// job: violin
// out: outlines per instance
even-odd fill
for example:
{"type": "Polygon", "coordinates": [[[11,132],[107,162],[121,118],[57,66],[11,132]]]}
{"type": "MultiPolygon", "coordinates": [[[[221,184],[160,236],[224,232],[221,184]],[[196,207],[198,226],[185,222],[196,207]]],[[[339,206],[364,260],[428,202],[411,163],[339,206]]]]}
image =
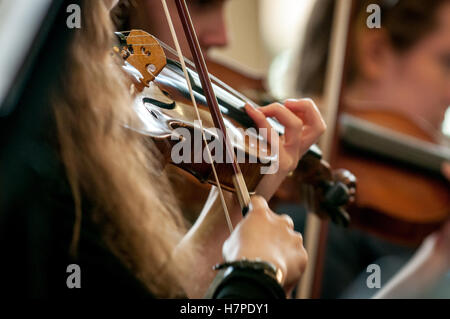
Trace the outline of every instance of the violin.
{"type": "MultiPolygon", "coordinates": [[[[120,54],[125,62],[124,69],[134,84],[135,92],[135,100],[134,107],[140,119],[140,123],[135,123],[130,127],[137,132],[148,136],[154,141],[161,153],[163,162],[175,165],[188,173],[202,183],[217,185],[214,175],[212,164],[205,161],[195,161],[194,157],[198,152],[194,150],[194,145],[188,150],[191,155],[188,161],[175,163],[171,157],[174,147],[184,138],[176,131],[181,128],[193,136],[202,134],[199,125],[194,123],[195,113],[180,63],[167,58],[157,39],[142,30],[134,30],[124,33],[116,33],[120,45],[114,49],[120,54]]],[[[211,75],[213,79],[213,86],[228,133],[232,141],[245,141],[242,145],[233,144],[234,154],[243,154],[245,161],[240,166],[245,182],[251,194],[262,179],[261,168],[270,166],[277,159],[270,151],[270,145],[265,143],[250,144],[250,140],[261,141],[261,136],[245,136],[241,133],[256,126],[244,110],[245,103],[256,104],[211,75]]],[[[348,216],[343,208],[352,197],[355,187],[354,175],[348,174],[341,180],[331,172],[329,165],[322,160],[321,150],[314,145],[301,160],[296,171],[296,182],[311,185],[318,193],[314,198],[319,216],[323,218],[331,217],[335,221],[341,224],[348,224],[348,216]]],[[[203,131],[209,140],[215,140],[219,138],[216,132],[209,128],[214,127],[198,73],[187,68],[189,83],[192,88],[203,126],[203,131]]],[[[235,192],[230,165],[214,162],[221,187],[228,191],[235,192]]],[[[270,119],[272,125],[279,134],[283,134],[284,127],[274,120],[270,119]]],[[[204,153],[204,144],[199,151],[204,153]]]]}
{"type": "MultiPolygon", "coordinates": [[[[145,47],[138,45],[132,48],[131,52],[140,52],[152,47],[150,55],[153,59],[149,62],[154,64],[152,75],[145,69],[148,62],[141,66],[134,54],[130,52],[126,53],[126,61],[132,63],[143,76],[137,85],[141,92],[136,95],[134,108],[141,120],[140,123],[135,123],[132,129],[152,138],[166,161],[171,163],[195,176],[199,181],[217,185],[213,177],[212,167],[211,163],[207,163],[203,157],[198,160],[194,157],[199,152],[195,149],[195,143],[189,143],[190,148],[190,156],[186,161],[175,163],[171,155],[174,146],[183,140],[183,136],[179,136],[177,129],[182,128],[188,130],[190,136],[201,136],[199,125],[195,123],[195,111],[189,98],[188,87],[183,83],[184,77],[180,64],[170,59],[166,59],[161,47],[155,49],[155,38],[142,31],[133,30],[128,34],[127,39],[141,42],[145,41],[141,36],[148,37],[149,41],[145,47]]],[[[236,143],[232,144],[237,153],[244,153],[245,161],[240,165],[246,184],[250,191],[254,190],[262,177],[259,173],[261,167],[269,165],[277,159],[266,150],[262,142],[253,146],[248,141],[240,145],[236,143]],[[267,154],[265,158],[262,154],[267,154]]],[[[238,101],[242,103],[238,108],[236,98],[221,91],[217,96],[224,116],[228,134],[232,141],[243,141],[247,138],[239,128],[248,128],[247,124],[252,121],[242,108],[246,102],[238,101]]],[[[214,127],[203,91],[198,81],[198,75],[189,69],[191,83],[203,126],[203,131],[207,136],[207,140],[216,140],[221,137],[214,131],[214,127]]],[[[216,167],[221,186],[228,191],[235,191],[231,177],[230,168],[224,160],[217,159],[214,163],[216,167]]],[[[260,140],[259,136],[251,136],[255,140],[260,140]]],[[[199,151],[204,154],[204,145],[199,151]]],[[[255,134],[250,130],[247,134],[255,134]]],[[[215,87],[217,93],[220,89],[215,87]]]]}
{"type": "Polygon", "coordinates": [[[449,152],[440,156],[435,151],[435,147],[428,153],[419,154],[419,146],[423,144],[430,148],[434,145],[432,136],[410,120],[401,114],[389,111],[373,110],[351,110],[347,109],[342,119],[353,117],[362,123],[364,131],[353,128],[347,135],[348,126],[341,121],[341,144],[335,156],[335,164],[347,167],[358,176],[358,193],[355,200],[348,208],[354,224],[363,229],[395,242],[410,245],[417,245],[429,234],[439,228],[450,216],[450,184],[439,172],[439,168],[442,162],[449,159],[449,152]],[[348,134],[361,141],[366,141],[361,145],[357,145],[350,140],[348,134]],[[375,132],[387,132],[385,137],[378,136],[369,130],[372,126],[375,132]],[[424,158],[425,164],[414,159],[424,158]],[[398,141],[392,144],[397,135],[398,141]],[[400,152],[408,155],[402,157],[400,152]]]}

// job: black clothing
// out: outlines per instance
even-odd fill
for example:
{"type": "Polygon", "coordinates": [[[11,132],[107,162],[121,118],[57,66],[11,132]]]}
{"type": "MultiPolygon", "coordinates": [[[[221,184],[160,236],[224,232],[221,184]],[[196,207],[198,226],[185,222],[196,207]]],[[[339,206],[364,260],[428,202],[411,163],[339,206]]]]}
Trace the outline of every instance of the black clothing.
{"type": "Polygon", "coordinates": [[[230,274],[221,280],[211,297],[217,299],[240,299],[244,298],[261,299],[272,298],[283,299],[285,298],[285,294],[281,286],[276,281],[276,280],[260,273],[249,269],[234,269],[230,274]]]}

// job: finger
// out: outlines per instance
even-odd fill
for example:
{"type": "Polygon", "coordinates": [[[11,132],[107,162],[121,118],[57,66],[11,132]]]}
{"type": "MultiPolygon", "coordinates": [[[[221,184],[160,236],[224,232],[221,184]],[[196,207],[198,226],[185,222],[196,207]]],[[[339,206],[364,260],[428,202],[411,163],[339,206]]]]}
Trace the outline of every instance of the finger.
{"type": "Polygon", "coordinates": [[[304,246],[303,238],[301,233],[297,232],[295,232],[294,239],[294,244],[296,248],[296,255],[298,258],[300,263],[304,266],[306,265],[308,259],[308,255],[306,250],[304,246]]]}
{"type": "Polygon", "coordinates": [[[245,109],[248,115],[252,118],[256,125],[260,130],[260,135],[262,135],[269,143],[273,142],[271,140],[271,134],[268,133],[273,129],[273,128],[269,122],[267,120],[266,116],[258,109],[254,107],[249,104],[245,104],[245,109]],[[265,129],[263,130],[260,129],[265,129]]]}
{"type": "Polygon", "coordinates": [[[287,224],[289,228],[293,230],[294,228],[294,223],[292,219],[289,215],[285,214],[283,214],[279,216],[287,223],[287,224]]]}
{"type": "Polygon", "coordinates": [[[300,256],[301,260],[300,265],[300,271],[302,275],[306,269],[306,268],[308,264],[308,254],[306,250],[303,245],[303,241],[302,239],[302,243],[300,251],[300,256]]]}
{"type": "Polygon", "coordinates": [[[249,213],[256,212],[260,213],[264,213],[264,211],[267,215],[269,211],[270,210],[266,200],[261,196],[257,195],[255,195],[251,197],[251,208],[249,213]]]}
{"type": "Polygon", "coordinates": [[[258,109],[267,117],[274,117],[285,127],[286,144],[290,145],[299,141],[298,135],[302,133],[303,125],[303,121],[297,116],[287,108],[277,103],[275,103],[258,109]]]}
{"type": "Polygon", "coordinates": [[[314,141],[321,135],[325,132],[326,128],[326,124],[321,115],[319,110],[315,104],[311,99],[303,99],[299,100],[286,100],[285,103],[286,108],[293,112],[297,116],[302,119],[305,127],[304,130],[304,138],[310,141],[314,141]]]}
{"type": "Polygon", "coordinates": [[[300,129],[303,125],[303,121],[287,108],[282,105],[278,103],[274,103],[257,109],[267,117],[274,117],[286,128],[293,128],[300,129]]]}
{"type": "Polygon", "coordinates": [[[298,240],[300,244],[300,248],[304,248],[303,245],[303,237],[301,233],[296,231],[295,230],[295,234],[297,238],[297,240],[298,240]]]}
{"type": "Polygon", "coordinates": [[[448,163],[443,163],[442,167],[442,171],[445,177],[449,180],[450,180],[450,162],[446,162],[448,163]]]}
{"type": "Polygon", "coordinates": [[[297,100],[293,99],[289,99],[284,102],[284,106],[293,112],[293,113],[302,115],[302,119],[306,125],[306,123],[322,122],[323,121],[319,110],[315,103],[310,99],[301,99],[297,100]]]}

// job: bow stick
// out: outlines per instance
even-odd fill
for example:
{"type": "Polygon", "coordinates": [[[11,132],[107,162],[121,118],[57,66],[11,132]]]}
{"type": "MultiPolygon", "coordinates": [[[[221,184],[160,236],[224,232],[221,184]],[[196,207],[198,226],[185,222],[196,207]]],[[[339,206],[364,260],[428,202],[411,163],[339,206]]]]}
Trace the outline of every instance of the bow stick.
{"type": "MultiPolygon", "coordinates": [[[[225,125],[219,108],[217,99],[213,90],[206,65],[195,31],[185,0],[175,0],[178,12],[193,58],[212,118],[215,126],[223,135],[222,146],[226,156],[226,162],[231,164],[233,172],[233,182],[235,190],[242,212],[244,216],[250,210],[250,196],[241,171],[236,159],[233,148],[228,138],[225,125]]],[[[182,53],[167,5],[166,0],[161,0],[172,36],[186,80],[197,117],[200,124],[203,138],[209,159],[212,165],[213,171],[219,191],[220,196],[230,230],[232,232],[232,226],[221,187],[219,182],[210,150],[203,129],[198,109],[190,82],[182,53]]]]}

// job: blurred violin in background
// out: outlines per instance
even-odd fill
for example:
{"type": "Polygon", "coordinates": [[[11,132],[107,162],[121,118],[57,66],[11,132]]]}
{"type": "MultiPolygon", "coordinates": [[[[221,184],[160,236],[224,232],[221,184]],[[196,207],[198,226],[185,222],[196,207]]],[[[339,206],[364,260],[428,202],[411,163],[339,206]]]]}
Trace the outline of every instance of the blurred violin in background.
{"type": "Polygon", "coordinates": [[[355,200],[348,209],[355,225],[398,243],[417,245],[429,234],[435,230],[450,217],[450,183],[442,176],[441,169],[443,163],[450,160],[450,149],[435,144],[430,134],[401,114],[390,111],[372,110],[347,110],[340,118],[340,137],[342,142],[335,156],[335,164],[350,169],[358,178],[358,193],[355,200]]]}

